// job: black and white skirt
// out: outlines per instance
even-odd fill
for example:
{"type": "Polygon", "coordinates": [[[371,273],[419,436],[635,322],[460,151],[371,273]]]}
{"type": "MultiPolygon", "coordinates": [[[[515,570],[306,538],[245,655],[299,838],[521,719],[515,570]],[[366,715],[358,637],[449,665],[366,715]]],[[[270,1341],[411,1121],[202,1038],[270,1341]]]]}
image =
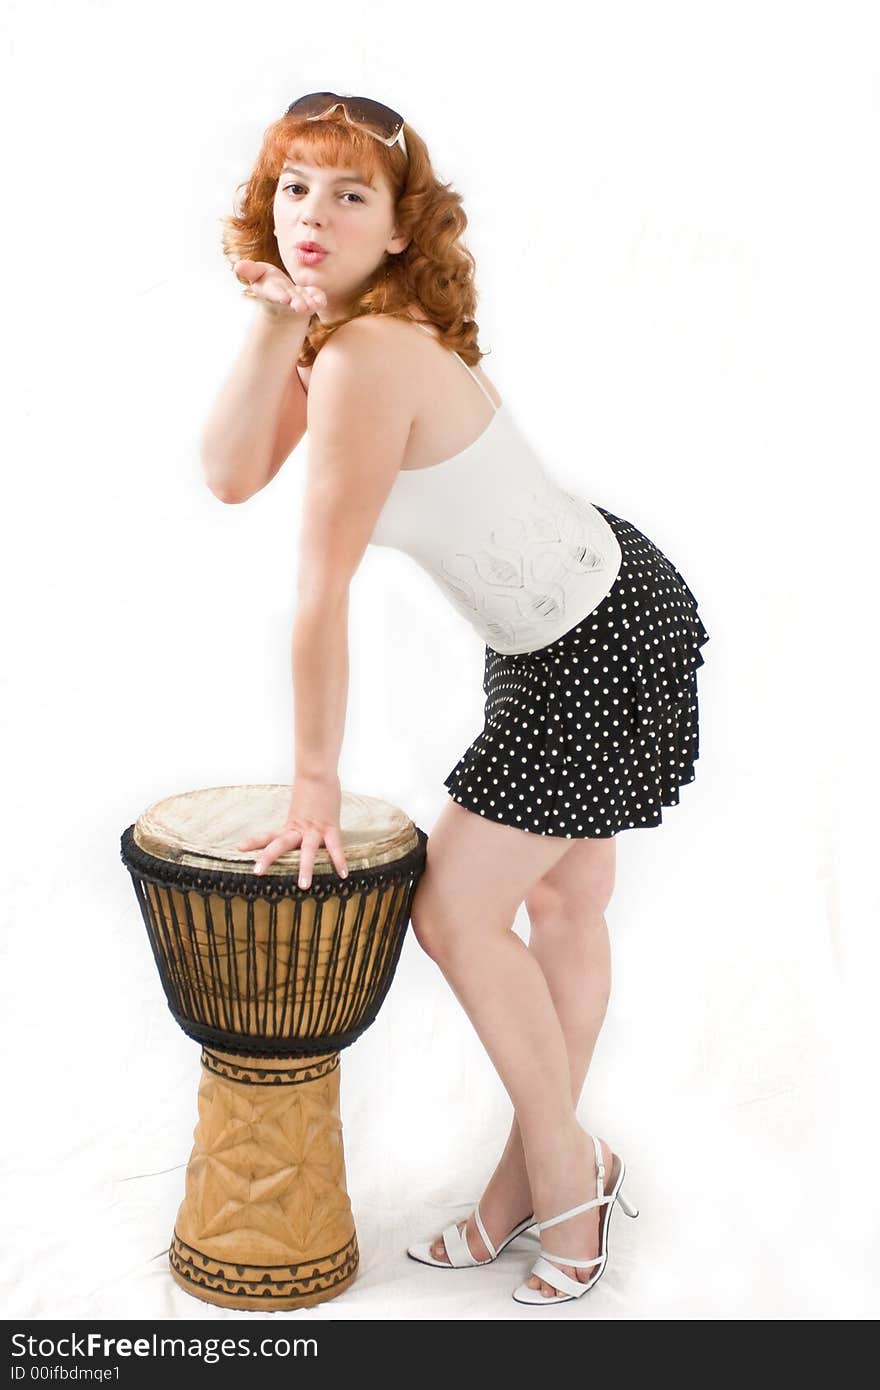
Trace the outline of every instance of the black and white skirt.
{"type": "Polygon", "coordinates": [[[487,646],[483,686],[486,697],[484,727],[443,782],[455,801],[486,818],[533,833],[571,838],[609,838],[623,829],[659,826],[662,808],[678,805],[680,787],[694,780],[699,748],[697,669],[705,663],[700,649],[709,639],[691,590],[671,561],[635,526],[598,506],[616,534],[622,553],[621,568],[609,593],[587,617],[560,638],[537,651],[504,655],[487,646]]]}

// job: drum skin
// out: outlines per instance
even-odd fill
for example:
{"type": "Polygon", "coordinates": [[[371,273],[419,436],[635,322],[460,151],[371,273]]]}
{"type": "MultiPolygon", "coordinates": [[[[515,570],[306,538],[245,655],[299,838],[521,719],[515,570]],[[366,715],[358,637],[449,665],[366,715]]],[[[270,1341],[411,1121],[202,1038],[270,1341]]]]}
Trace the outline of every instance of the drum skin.
{"type": "Polygon", "coordinates": [[[299,851],[282,855],[263,876],[252,873],[254,854],[236,850],[238,842],[283,824],[291,788],[273,785],[203,789],[158,801],[122,834],[121,857],[131,876],[169,1007],[180,1028],[202,1044],[198,1123],[169,1255],[172,1277],[191,1294],[226,1307],[279,1310],[308,1306],[339,1294],[353,1281],[358,1267],[357,1237],[347,1189],[339,1102],[340,1052],[373,1022],[393,978],[409,919],[412,897],[426,862],[427,837],[397,808],[374,798],[343,794],[340,827],[349,875],[340,880],[324,846],[316,857],[310,888],[297,886],[299,851]]]}

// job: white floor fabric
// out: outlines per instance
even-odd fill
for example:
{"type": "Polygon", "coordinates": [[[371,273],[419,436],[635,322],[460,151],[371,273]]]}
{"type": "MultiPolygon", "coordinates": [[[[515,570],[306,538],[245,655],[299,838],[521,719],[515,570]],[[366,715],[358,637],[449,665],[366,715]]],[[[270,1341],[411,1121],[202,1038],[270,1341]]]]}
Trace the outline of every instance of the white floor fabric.
{"type": "Polygon", "coordinates": [[[374,1025],[342,1055],[341,1102],[348,1183],[360,1246],[359,1276],[347,1292],[312,1309],[272,1314],[220,1309],[188,1295],[170,1277],[167,1255],[195,1126],[200,1051],[169,1015],[129,879],[120,865],[71,891],[63,859],[45,870],[39,915],[34,917],[24,869],[12,870],[12,931],[5,932],[3,969],[9,1091],[2,1160],[4,1313],[7,1318],[269,1319],[785,1319],[877,1316],[877,1199],[870,1192],[872,1125],[845,1061],[857,1044],[830,981],[821,1029],[812,1006],[822,959],[808,920],[800,919],[801,958],[761,942],[760,922],[742,929],[736,951],[724,957],[725,907],[719,902],[713,936],[699,955],[699,929],[674,922],[675,873],[653,877],[650,920],[630,921],[641,890],[623,865],[646,855],[632,843],[620,853],[620,888],[610,916],[616,983],[579,1112],[627,1161],[626,1191],[641,1210],[637,1221],[613,1213],[607,1273],[583,1299],[544,1310],[521,1307],[510,1298],[536,1251],[534,1234],[522,1238],[485,1269],[435,1270],[408,1259],[405,1247],[471,1210],[500,1153],[511,1115],[507,1097],[470,1024],[436,966],[409,932],[392,987],[374,1025]],[[656,929],[662,919],[705,982],[702,995],[665,983],[667,998],[657,998],[655,983],[664,949],[656,929]]]}

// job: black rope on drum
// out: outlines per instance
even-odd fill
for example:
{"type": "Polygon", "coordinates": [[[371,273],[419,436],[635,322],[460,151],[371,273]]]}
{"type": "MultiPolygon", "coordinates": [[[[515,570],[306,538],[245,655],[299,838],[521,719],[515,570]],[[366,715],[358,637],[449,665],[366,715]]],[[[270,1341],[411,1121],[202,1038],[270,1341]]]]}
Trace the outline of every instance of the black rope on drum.
{"type": "Polygon", "coordinates": [[[131,876],[171,1014],[186,1033],[204,1044],[258,1056],[307,1056],[349,1045],[373,1022],[390,985],[406,933],[413,894],[426,861],[427,836],[416,828],[417,845],[391,864],[352,871],[344,881],[334,872],[316,876],[310,889],[300,889],[296,875],[265,876],[172,863],[142,850],[134,841],[132,825],[122,836],[121,857],[131,876]],[[281,912],[292,908],[287,940],[281,926],[281,912]],[[266,923],[257,922],[260,901],[266,902],[266,923]],[[352,922],[347,911],[353,893],[357,894],[352,922]],[[305,940],[305,920],[311,912],[310,936],[305,940]],[[244,916],[233,908],[236,900],[244,901],[244,916]],[[337,902],[332,922],[330,898],[337,902]],[[220,914],[211,898],[223,902],[220,914]]]}

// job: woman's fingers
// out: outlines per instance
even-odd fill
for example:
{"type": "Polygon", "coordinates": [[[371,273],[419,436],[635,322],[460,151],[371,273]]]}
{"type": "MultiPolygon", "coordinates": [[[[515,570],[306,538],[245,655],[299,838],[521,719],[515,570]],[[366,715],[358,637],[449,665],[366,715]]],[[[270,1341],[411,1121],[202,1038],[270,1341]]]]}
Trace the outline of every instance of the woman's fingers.
{"type": "Polygon", "coordinates": [[[262,873],[276,860],[289,849],[296,848],[303,833],[299,830],[290,829],[269,837],[268,841],[256,860],[253,872],[262,873]]]}
{"type": "Polygon", "coordinates": [[[344,879],[348,874],[348,868],[342,843],[341,833],[338,827],[328,828],[324,836],[324,840],[338,874],[344,879]]]}
{"type": "Polygon", "coordinates": [[[311,316],[321,307],[326,306],[327,300],[325,292],[316,286],[299,286],[274,265],[242,258],[234,264],[233,271],[250,296],[294,311],[294,313],[311,316]]]}
{"type": "Polygon", "coordinates": [[[323,838],[320,832],[310,831],[304,836],[300,851],[300,865],[298,883],[300,888],[307,888],[311,886],[312,876],[317,849],[321,845],[323,838]]]}
{"type": "Polygon", "coordinates": [[[347,878],[348,870],[338,828],[328,828],[325,832],[315,831],[308,833],[304,838],[300,854],[300,869],[298,883],[301,888],[307,888],[311,886],[315,858],[320,845],[325,844],[339,876],[347,878]]]}
{"type": "Polygon", "coordinates": [[[340,878],[346,878],[349,872],[342,844],[339,828],[328,828],[326,832],[289,829],[277,833],[272,831],[260,833],[238,844],[237,848],[243,851],[257,849],[261,851],[255,860],[254,873],[262,873],[283,854],[299,845],[300,850],[299,887],[306,888],[311,886],[317,852],[324,843],[340,878]]]}
{"type": "Polygon", "coordinates": [[[252,288],[262,280],[266,273],[265,265],[251,260],[246,259],[236,262],[233,271],[239,281],[252,288]]]}
{"type": "Polygon", "coordinates": [[[259,848],[265,845],[271,837],[271,831],[268,834],[264,833],[257,835],[251,837],[247,840],[238,844],[237,848],[242,851],[254,848],[259,848]]]}
{"type": "Polygon", "coordinates": [[[301,312],[315,312],[318,308],[326,305],[326,294],[316,287],[297,287],[295,291],[291,292],[289,299],[290,304],[301,312]]]}

